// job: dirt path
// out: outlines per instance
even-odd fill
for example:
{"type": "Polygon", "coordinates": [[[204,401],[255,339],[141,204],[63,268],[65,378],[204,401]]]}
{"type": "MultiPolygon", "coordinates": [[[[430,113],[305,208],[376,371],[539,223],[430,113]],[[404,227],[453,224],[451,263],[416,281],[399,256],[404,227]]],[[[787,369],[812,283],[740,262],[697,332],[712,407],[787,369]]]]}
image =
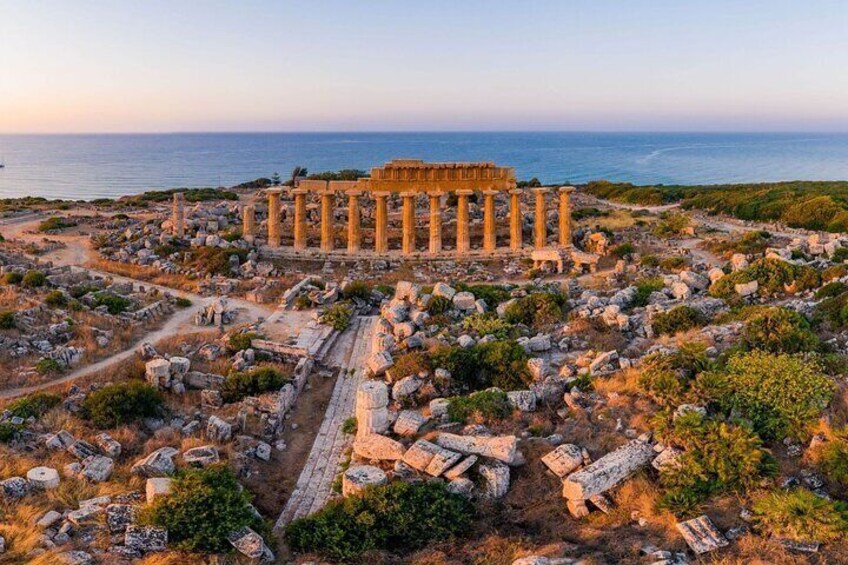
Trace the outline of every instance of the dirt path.
{"type": "Polygon", "coordinates": [[[274,528],[280,529],[296,518],[307,516],[321,509],[331,497],[333,483],[340,469],[346,450],[354,438],[342,431],[344,421],[353,415],[356,391],[365,374],[365,360],[370,349],[371,336],[375,316],[359,317],[350,334],[345,336],[334,348],[327,362],[341,361],[341,368],[322,422],[305,464],[301,472],[294,490],[288,500],[274,528]]]}

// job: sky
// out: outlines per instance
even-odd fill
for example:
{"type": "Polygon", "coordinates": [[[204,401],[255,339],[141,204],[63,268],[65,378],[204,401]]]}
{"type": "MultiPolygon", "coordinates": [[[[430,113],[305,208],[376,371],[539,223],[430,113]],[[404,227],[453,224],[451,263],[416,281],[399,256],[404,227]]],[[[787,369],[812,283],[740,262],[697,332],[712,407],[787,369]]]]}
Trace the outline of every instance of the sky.
{"type": "Polygon", "coordinates": [[[848,3],[843,0],[361,0],[167,0],[0,0],[0,133],[247,131],[474,131],[505,130],[614,131],[848,131],[848,3]]]}

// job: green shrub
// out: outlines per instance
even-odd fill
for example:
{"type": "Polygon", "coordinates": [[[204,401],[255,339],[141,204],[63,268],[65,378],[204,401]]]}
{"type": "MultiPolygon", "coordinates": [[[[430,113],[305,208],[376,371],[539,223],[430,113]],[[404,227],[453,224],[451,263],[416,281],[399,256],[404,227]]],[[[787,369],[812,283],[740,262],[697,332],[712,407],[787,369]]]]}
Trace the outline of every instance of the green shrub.
{"type": "Polygon", "coordinates": [[[837,483],[844,487],[848,487],[848,441],[841,439],[835,439],[825,443],[820,449],[817,455],[819,466],[829,480],[837,483]]]}
{"type": "Polygon", "coordinates": [[[187,298],[183,297],[177,297],[175,301],[176,306],[180,308],[187,308],[191,306],[192,304],[191,300],[187,298]]]}
{"type": "Polygon", "coordinates": [[[835,263],[842,263],[848,260],[848,247],[840,247],[836,249],[830,259],[835,263]]]}
{"type": "Polygon", "coordinates": [[[221,390],[224,401],[229,403],[238,401],[248,396],[252,396],[279,389],[289,380],[279,371],[271,367],[258,367],[248,372],[233,372],[227,376],[222,385],[221,390]]]}
{"type": "Polygon", "coordinates": [[[312,301],[306,294],[302,294],[297,296],[295,300],[293,305],[296,310],[304,310],[312,307],[312,301]]]}
{"type": "Polygon", "coordinates": [[[509,337],[513,330],[513,326],[493,313],[488,312],[483,314],[473,314],[463,319],[462,326],[467,331],[475,332],[481,336],[488,335],[492,335],[499,339],[505,339],[509,337]]]}
{"type": "Polygon", "coordinates": [[[23,279],[23,275],[18,272],[8,272],[4,274],[3,281],[4,279],[5,284],[12,285],[17,285],[21,283],[23,279]]]}
{"type": "Polygon", "coordinates": [[[12,329],[16,327],[15,312],[11,311],[0,311],[0,329],[12,329]]]}
{"type": "Polygon", "coordinates": [[[37,228],[39,232],[46,232],[58,230],[76,225],[65,220],[65,218],[54,216],[41,221],[37,228]]]}
{"type": "Polygon", "coordinates": [[[113,428],[145,418],[161,416],[163,409],[163,398],[161,394],[156,388],[141,381],[135,380],[108,385],[89,394],[82,403],[81,415],[99,428],[113,428]]]}
{"type": "Polygon", "coordinates": [[[458,392],[467,392],[496,387],[506,391],[525,389],[533,382],[526,365],[529,357],[521,345],[511,340],[497,340],[483,344],[476,344],[470,348],[452,347],[441,347],[432,352],[431,357],[432,366],[446,369],[451,372],[452,382],[458,392]]]}
{"type": "Polygon", "coordinates": [[[40,271],[30,270],[24,275],[21,282],[24,287],[31,288],[39,287],[43,286],[46,282],[46,275],[40,271]]]}
{"type": "Polygon", "coordinates": [[[657,292],[663,289],[665,285],[661,277],[653,277],[641,279],[635,283],[636,291],[633,299],[630,304],[631,307],[643,307],[648,304],[650,296],[653,292],[657,292]]]}
{"type": "Polygon", "coordinates": [[[17,438],[24,429],[24,427],[20,425],[16,425],[8,421],[6,422],[0,422],[0,443],[8,443],[17,438]]]}
{"type": "Polygon", "coordinates": [[[228,276],[232,274],[231,270],[230,257],[234,255],[239,256],[239,262],[243,263],[247,258],[248,253],[247,250],[233,248],[207,247],[197,247],[190,251],[191,255],[189,262],[190,266],[201,272],[213,275],[228,276]]]}
{"type": "Polygon", "coordinates": [[[349,326],[354,313],[353,309],[348,303],[340,302],[333,305],[325,311],[321,316],[321,323],[331,326],[334,330],[341,331],[346,330],[349,326]]]}
{"type": "Polygon", "coordinates": [[[348,417],[343,423],[342,428],[342,432],[349,435],[353,435],[357,432],[358,424],[356,417],[348,417]]]}
{"type": "Polygon", "coordinates": [[[663,258],[659,263],[659,267],[667,271],[677,272],[682,270],[687,267],[687,262],[685,258],[681,256],[674,256],[663,258]]]}
{"type": "Polygon", "coordinates": [[[624,243],[619,245],[612,249],[611,254],[616,257],[621,258],[631,255],[635,252],[635,247],[630,243],[624,243]]]}
{"type": "Polygon", "coordinates": [[[263,531],[264,527],[260,518],[256,517],[250,505],[251,497],[247,491],[241,488],[235,475],[225,465],[214,465],[202,469],[190,468],[179,471],[172,481],[170,495],[156,498],[141,514],[140,523],[163,527],[168,530],[169,546],[179,550],[229,553],[233,549],[227,538],[228,534],[244,527],[250,527],[263,531]]]}
{"type": "Polygon", "coordinates": [[[432,315],[440,315],[449,311],[453,305],[451,300],[441,296],[432,296],[427,306],[428,313],[432,315]]]}
{"type": "Polygon", "coordinates": [[[775,491],[756,499],[752,508],[760,527],[771,535],[798,541],[818,541],[825,542],[843,538],[848,528],[848,508],[842,501],[834,501],[822,498],[805,489],[798,489],[775,491]]]}
{"type": "Polygon", "coordinates": [[[684,449],[676,464],[664,466],[661,471],[661,481],[665,491],[661,505],[679,511],[690,510],[715,493],[728,490],[743,492],[758,485],[763,476],[775,474],[776,463],[767,450],[763,448],[761,439],[751,430],[734,424],[705,418],[696,412],[690,412],[672,419],[665,415],[665,426],[658,426],[658,432],[663,442],[684,449]]]}
{"type": "Polygon", "coordinates": [[[818,350],[821,345],[819,338],[811,331],[810,326],[806,319],[795,311],[780,307],[771,307],[758,310],[748,319],[741,336],[741,344],[747,349],[758,349],[773,353],[800,353],[818,350]]]}
{"type": "Polygon", "coordinates": [[[506,308],[504,314],[504,320],[511,324],[522,324],[532,327],[537,330],[543,330],[563,320],[567,312],[567,298],[563,294],[544,291],[532,293],[515,301],[506,308]]]}
{"type": "Polygon", "coordinates": [[[318,512],[308,517],[295,520],[286,528],[285,536],[290,548],[299,553],[319,553],[333,559],[345,562],[361,562],[360,557],[366,552],[380,550],[405,553],[419,549],[431,541],[443,542],[469,531],[474,513],[473,505],[462,496],[447,492],[445,484],[438,482],[415,484],[397,481],[386,485],[370,487],[360,495],[332,501],[318,512]]]}
{"type": "Polygon", "coordinates": [[[652,319],[651,325],[654,333],[657,335],[673,335],[679,332],[695,328],[701,327],[707,324],[708,320],[703,313],[689,306],[683,305],[675,307],[668,311],[656,314],[652,319]]]}
{"type": "Polygon", "coordinates": [[[355,298],[365,301],[369,301],[371,294],[371,287],[366,281],[356,280],[349,283],[342,292],[343,299],[348,300],[355,298]]]}
{"type": "Polygon", "coordinates": [[[49,292],[45,297],[45,304],[51,307],[65,307],[68,301],[66,295],[62,291],[58,290],[54,290],[49,292]]]}
{"type": "Polygon", "coordinates": [[[39,374],[44,375],[59,373],[63,370],[63,366],[59,362],[54,359],[50,358],[42,358],[35,364],[34,368],[39,374]]]}
{"type": "Polygon", "coordinates": [[[417,375],[421,373],[429,373],[433,370],[429,355],[422,351],[409,351],[397,357],[391,369],[391,374],[396,381],[408,376],[417,375]]]}
{"type": "Polygon", "coordinates": [[[728,411],[735,410],[749,420],[757,432],[766,439],[780,439],[786,436],[801,438],[805,436],[809,425],[818,418],[832,397],[834,389],[833,381],[823,373],[820,363],[814,358],[805,358],[799,355],[774,354],[756,350],[731,356],[723,370],[706,375],[702,380],[710,384],[704,387],[704,394],[728,411]]]}
{"type": "Polygon", "coordinates": [[[493,421],[507,418],[512,412],[506,393],[498,389],[490,389],[472,393],[466,396],[454,397],[450,398],[447,411],[450,421],[464,423],[473,418],[475,422],[479,421],[493,421]]]}
{"type": "Polygon", "coordinates": [[[10,403],[6,408],[10,412],[12,416],[17,416],[26,419],[32,417],[38,418],[61,402],[61,397],[57,395],[43,392],[36,392],[18,399],[10,403]]]}
{"type": "Polygon", "coordinates": [[[655,255],[651,254],[647,254],[642,256],[640,260],[640,266],[648,268],[658,267],[660,264],[660,259],[655,255]]]}
{"type": "Polygon", "coordinates": [[[825,322],[835,331],[839,331],[848,326],[848,292],[822,300],[816,307],[813,314],[813,319],[814,323],[819,324],[825,322]]]}
{"type": "Polygon", "coordinates": [[[836,281],[824,285],[816,291],[815,296],[816,300],[821,300],[838,296],[848,291],[848,285],[842,282],[836,281]]]}
{"type": "Polygon", "coordinates": [[[462,292],[470,292],[474,295],[476,299],[481,299],[485,301],[488,306],[493,308],[498,304],[507,300],[510,298],[510,291],[505,287],[501,285],[483,284],[474,284],[470,285],[463,283],[457,283],[455,286],[456,290],[462,292]]]}
{"type": "Polygon", "coordinates": [[[697,374],[712,366],[706,355],[706,348],[700,343],[690,343],[671,353],[656,352],[651,354],[644,359],[638,381],[638,386],[655,401],[662,405],[673,407],[694,399],[691,387],[697,374]]]}
{"type": "Polygon", "coordinates": [[[714,253],[721,255],[729,255],[735,253],[739,253],[747,255],[763,254],[768,246],[771,235],[768,231],[755,230],[749,231],[740,236],[717,240],[711,240],[707,242],[707,248],[714,253]]]}
{"type": "Polygon", "coordinates": [[[100,289],[94,285],[84,285],[77,285],[70,288],[69,293],[73,299],[77,299],[81,298],[87,294],[98,291],[100,289]]]}
{"type": "Polygon", "coordinates": [[[652,231],[655,236],[662,238],[670,238],[682,234],[685,229],[690,226],[690,219],[686,214],[678,213],[665,213],[661,215],[661,221],[656,224],[652,231]]]}
{"type": "Polygon", "coordinates": [[[713,283],[710,288],[710,294],[716,297],[728,299],[736,296],[735,285],[746,283],[756,280],[758,284],[758,292],[764,296],[782,294],[786,292],[786,288],[793,285],[796,292],[817,288],[820,283],[820,275],[811,267],[795,265],[776,258],[764,258],[754,262],[746,268],[734,272],[721,278],[713,283]]]}
{"type": "Polygon", "coordinates": [[[260,338],[260,335],[256,332],[244,332],[236,334],[230,335],[227,342],[228,351],[232,354],[251,348],[252,340],[260,338]]]}
{"type": "Polygon", "coordinates": [[[125,312],[133,303],[125,297],[105,291],[94,293],[94,306],[96,307],[105,306],[110,314],[115,315],[125,312]]]}

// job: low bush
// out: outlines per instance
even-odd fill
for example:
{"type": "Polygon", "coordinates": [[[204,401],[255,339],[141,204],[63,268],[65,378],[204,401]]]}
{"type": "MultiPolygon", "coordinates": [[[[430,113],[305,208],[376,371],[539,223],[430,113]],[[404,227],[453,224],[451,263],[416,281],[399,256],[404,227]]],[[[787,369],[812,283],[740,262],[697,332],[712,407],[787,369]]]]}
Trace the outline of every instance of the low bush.
{"type": "Polygon", "coordinates": [[[827,442],[819,448],[816,458],[820,468],[829,480],[837,483],[843,487],[848,487],[848,441],[841,439],[835,439],[827,442]]]}
{"type": "Polygon", "coordinates": [[[3,279],[4,283],[10,285],[17,285],[21,283],[23,279],[23,275],[18,272],[8,272],[4,274],[3,279]]]}
{"type": "Polygon", "coordinates": [[[735,411],[750,421],[757,432],[766,439],[781,439],[787,436],[802,438],[807,434],[809,425],[819,417],[832,398],[834,387],[832,380],[823,373],[822,366],[815,357],[807,358],[799,355],[775,354],[755,350],[750,352],[732,355],[723,370],[701,375],[702,394],[729,413],[735,411]]]}
{"type": "Polygon", "coordinates": [[[506,391],[525,389],[533,382],[526,365],[529,356],[521,345],[511,340],[498,340],[483,344],[476,344],[469,348],[443,346],[431,352],[431,362],[434,367],[444,368],[451,372],[452,382],[457,392],[462,393],[496,387],[506,391]]]}
{"type": "Polygon", "coordinates": [[[501,285],[483,284],[474,284],[470,285],[463,283],[457,283],[455,287],[457,291],[471,292],[476,298],[484,300],[489,307],[493,308],[498,304],[507,300],[510,298],[510,291],[505,287],[501,285]]]}
{"type": "Polygon", "coordinates": [[[428,313],[432,315],[440,315],[449,311],[453,305],[451,300],[441,296],[432,296],[428,304],[427,309],[428,313]]]}
{"type": "Polygon", "coordinates": [[[504,419],[509,416],[512,412],[506,393],[498,389],[490,389],[463,396],[450,398],[447,411],[450,421],[464,423],[470,420],[479,423],[504,419]]]}
{"type": "Polygon", "coordinates": [[[462,325],[465,330],[474,332],[481,336],[488,335],[492,335],[499,339],[505,339],[509,337],[513,330],[513,326],[503,319],[498,317],[496,314],[487,312],[483,314],[473,314],[463,319],[462,325]]]}
{"type": "Polygon", "coordinates": [[[106,306],[107,309],[110,314],[115,315],[125,312],[133,303],[127,298],[110,292],[102,291],[94,294],[94,299],[93,303],[94,307],[106,306]]]}
{"type": "Polygon", "coordinates": [[[848,247],[838,247],[834,252],[831,257],[831,261],[835,263],[842,263],[848,260],[848,247]]]}
{"type": "Polygon", "coordinates": [[[706,355],[706,349],[702,344],[692,343],[684,346],[672,353],[653,353],[646,357],[642,364],[642,368],[638,380],[638,386],[656,402],[665,406],[674,407],[693,399],[692,385],[698,373],[710,368],[711,364],[706,355]]]}
{"type": "Polygon", "coordinates": [[[225,402],[236,402],[248,396],[253,396],[267,392],[280,389],[289,379],[276,369],[267,366],[256,368],[247,372],[234,372],[229,374],[224,381],[221,388],[222,395],[225,402]]]}
{"type": "Polygon", "coordinates": [[[713,283],[710,288],[710,294],[716,297],[726,299],[736,297],[735,285],[747,283],[756,280],[758,284],[758,292],[763,296],[768,296],[782,294],[790,290],[797,292],[817,288],[820,283],[820,274],[809,266],[797,265],[775,258],[765,258],[756,261],[747,267],[734,272],[721,278],[713,283]]]}
{"type": "Polygon", "coordinates": [[[818,336],[811,331],[809,322],[802,316],[796,312],[782,307],[771,307],[757,310],[747,321],[741,336],[741,344],[747,349],[758,349],[772,353],[800,353],[818,350],[821,346],[818,336]]]}
{"type": "Polygon", "coordinates": [[[350,282],[344,289],[342,292],[343,299],[348,300],[354,299],[354,298],[365,301],[369,300],[371,295],[371,287],[366,281],[356,280],[350,282]]]}
{"type": "Polygon", "coordinates": [[[343,423],[342,428],[342,432],[349,435],[353,435],[357,432],[358,424],[356,417],[348,417],[343,423]]]}
{"type": "Polygon", "coordinates": [[[73,223],[68,221],[64,218],[56,216],[52,216],[40,222],[37,228],[39,232],[46,232],[59,230],[76,225],[73,223]]]}
{"type": "Polygon", "coordinates": [[[448,492],[445,485],[439,482],[427,482],[416,484],[397,481],[386,485],[370,487],[360,495],[332,501],[312,516],[295,520],[286,528],[285,536],[290,548],[299,553],[317,553],[342,562],[361,562],[360,558],[366,552],[377,550],[405,553],[419,549],[432,540],[444,542],[469,531],[474,513],[474,505],[462,496],[448,492]]]}
{"type": "Polygon", "coordinates": [[[689,306],[683,305],[675,307],[668,311],[656,314],[652,319],[651,324],[653,331],[656,335],[673,335],[679,332],[701,327],[707,324],[708,320],[703,313],[689,306]]]}
{"type": "Polygon", "coordinates": [[[611,252],[612,255],[618,258],[623,258],[627,256],[632,255],[635,251],[635,247],[630,243],[623,243],[613,248],[611,252]]]}
{"type": "Polygon", "coordinates": [[[125,382],[108,385],[89,394],[82,403],[81,415],[100,429],[113,428],[145,418],[162,416],[163,410],[163,396],[156,388],[141,381],[134,380],[125,382]]]}
{"type": "Polygon", "coordinates": [[[676,272],[683,270],[687,267],[687,262],[685,258],[681,256],[672,256],[661,259],[659,263],[659,267],[667,271],[676,272]]]}
{"type": "Polygon", "coordinates": [[[39,271],[31,270],[26,272],[21,281],[22,286],[29,288],[43,287],[46,282],[46,275],[39,271]]]}
{"type": "Polygon", "coordinates": [[[398,356],[395,360],[394,364],[391,369],[391,374],[395,380],[399,380],[405,377],[415,375],[422,373],[429,373],[433,370],[429,355],[422,351],[409,351],[398,356]]]}
{"type": "Polygon", "coordinates": [[[191,300],[187,298],[183,297],[177,297],[175,301],[176,306],[179,308],[187,308],[191,306],[192,304],[191,300]]]}
{"type": "Polygon", "coordinates": [[[6,310],[8,311],[0,311],[0,329],[12,329],[16,327],[15,312],[6,310]]]}
{"type": "Polygon", "coordinates": [[[8,421],[6,422],[0,422],[0,443],[8,443],[13,440],[17,439],[20,434],[24,429],[24,426],[14,424],[8,421]]]}
{"type": "Polygon", "coordinates": [[[728,256],[734,253],[739,253],[747,255],[763,254],[768,246],[771,236],[770,232],[759,230],[745,232],[741,237],[731,237],[724,239],[707,241],[706,248],[717,254],[728,256]]]}
{"type": "Polygon", "coordinates": [[[189,262],[190,266],[201,272],[213,275],[230,276],[232,272],[230,257],[236,255],[239,259],[239,263],[243,263],[247,258],[248,252],[244,249],[212,247],[197,247],[190,251],[191,255],[189,262]]]}
{"type": "Polygon", "coordinates": [[[697,412],[690,412],[676,418],[664,417],[664,425],[657,425],[657,431],[663,443],[684,449],[675,464],[665,465],[661,471],[661,481],[665,491],[661,505],[677,511],[686,511],[692,509],[715,493],[726,491],[746,491],[759,485],[761,478],[776,473],[776,463],[767,450],[763,447],[761,439],[751,430],[731,423],[705,418],[697,412]]]}
{"type": "Polygon", "coordinates": [[[320,319],[322,323],[330,326],[337,331],[345,331],[349,326],[354,313],[353,309],[351,305],[343,302],[339,302],[331,306],[322,314],[320,319]]]}
{"type": "Polygon", "coordinates": [[[653,228],[652,233],[656,236],[662,238],[669,238],[677,236],[683,233],[686,228],[690,226],[690,219],[686,214],[678,213],[663,213],[659,222],[653,228]]]}
{"type": "Polygon", "coordinates": [[[45,304],[51,307],[63,307],[67,306],[68,300],[66,295],[62,291],[58,290],[54,290],[49,292],[45,297],[45,304]]]}
{"type": "Polygon", "coordinates": [[[38,418],[61,402],[61,397],[57,395],[43,392],[37,392],[13,401],[5,408],[10,412],[12,416],[17,416],[26,419],[33,417],[38,418]]]}
{"type": "Polygon", "coordinates": [[[650,296],[653,292],[657,292],[663,289],[665,285],[663,279],[660,277],[642,278],[635,283],[636,291],[633,299],[630,304],[631,307],[643,307],[648,304],[650,296]]]}
{"type": "Polygon", "coordinates": [[[816,300],[821,300],[838,296],[848,291],[848,284],[839,281],[835,281],[824,285],[816,291],[815,296],[816,300]]]}
{"type": "Polygon", "coordinates": [[[650,254],[646,254],[641,257],[640,262],[640,266],[648,268],[658,267],[660,264],[660,259],[656,255],[650,254]]]}
{"type": "Polygon", "coordinates": [[[256,332],[241,332],[243,333],[234,334],[229,336],[227,342],[227,348],[230,353],[234,354],[240,351],[251,348],[252,340],[260,338],[260,335],[256,332]]]}
{"type": "Polygon", "coordinates": [[[98,291],[100,288],[94,285],[90,285],[80,284],[82,285],[77,285],[70,288],[69,293],[73,299],[77,299],[81,298],[87,294],[98,291]]]}
{"type": "Polygon", "coordinates": [[[833,331],[840,331],[848,326],[848,292],[847,292],[828,298],[826,298],[816,305],[813,315],[813,322],[816,324],[826,323],[833,331]]]}
{"type": "Polygon", "coordinates": [[[215,465],[201,469],[191,468],[179,471],[172,481],[170,495],[156,498],[140,515],[140,523],[162,527],[168,530],[169,546],[179,550],[230,553],[233,549],[227,538],[228,534],[245,527],[251,527],[261,532],[265,529],[261,519],[256,516],[251,506],[251,496],[246,490],[242,489],[235,475],[225,465],[215,465]]]}
{"type": "Polygon", "coordinates": [[[752,508],[759,526],[771,535],[803,542],[816,541],[825,542],[843,538],[848,529],[848,507],[843,502],[830,500],[820,497],[805,489],[798,488],[789,490],[774,491],[755,500],[752,508]]]}
{"type": "Polygon", "coordinates": [[[54,374],[62,371],[63,367],[57,360],[50,358],[42,358],[36,363],[34,367],[37,372],[42,375],[54,374]]]}
{"type": "Polygon", "coordinates": [[[545,291],[531,293],[524,297],[518,299],[506,308],[504,314],[504,320],[511,324],[523,324],[538,330],[543,330],[563,320],[567,312],[567,298],[564,294],[545,291]]]}

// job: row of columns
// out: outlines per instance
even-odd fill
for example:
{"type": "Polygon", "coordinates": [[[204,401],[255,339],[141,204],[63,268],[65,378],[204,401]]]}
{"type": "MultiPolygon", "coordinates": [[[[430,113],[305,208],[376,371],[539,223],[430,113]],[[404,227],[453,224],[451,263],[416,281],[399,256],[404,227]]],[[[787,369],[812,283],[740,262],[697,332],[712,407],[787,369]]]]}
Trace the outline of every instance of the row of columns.
{"type": "MultiPolygon", "coordinates": [[[[405,191],[402,196],[402,254],[416,253],[415,200],[419,193],[405,191]]],[[[457,190],[457,205],[456,250],[459,255],[470,252],[469,213],[468,197],[475,191],[457,190]]],[[[388,192],[377,192],[372,194],[375,200],[375,252],[380,253],[388,252],[388,192]]],[[[348,253],[358,253],[361,249],[361,217],[359,199],[363,192],[356,190],[346,191],[348,198],[348,253]]],[[[435,255],[442,251],[441,231],[442,225],[441,198],[445,192],[427,192],[429,203],[429,253],[435,255]]],[[[333,191],[321,192],[321,252],[331,252],[334,248],[333,212],[335,196],[333,191]]],[[[306,209],[306,189],[294,189],[294,250],[304,250],[307,246],[306,209]]],[[[496,234],[495,199],[497,191],[485,189],[483,206],[484,216],[483,250],[491,252],[497,249],[496,234]]],[[[549,188],[541,187],[532,189],[535,195],[534,249],[547,247],[546,198],[549,188]]],[[[559,209],[558,244],[563,247],[571,246],[571,210],[570,195],[576,189],[569,186],[559,188],[559,209]]],[[[281,189],[268,189],[268,246],[279,247],[281,242],[280,200],[281,189]]],[[[522,220],[519,198],[523,191],[515,189],[509,191],[510,201],[510,249],[517,252],[522,248],[522,220]]],[[[255,227],[255,206],[248,205],[244,207],[243,234],[252,238],[255,227]]]]}

